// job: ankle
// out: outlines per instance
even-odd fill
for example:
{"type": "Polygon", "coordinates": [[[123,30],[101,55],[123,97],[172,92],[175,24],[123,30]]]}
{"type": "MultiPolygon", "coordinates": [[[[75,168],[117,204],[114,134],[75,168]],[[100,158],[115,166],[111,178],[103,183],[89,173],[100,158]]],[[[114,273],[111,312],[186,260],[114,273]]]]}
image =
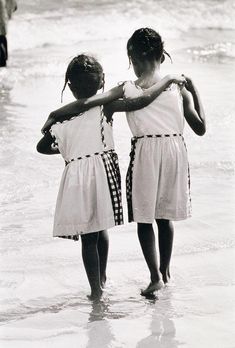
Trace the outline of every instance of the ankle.
{"type": "Polygon", "coordinates": [[[152,274],[150,278],[152,283],[155,283],[160,281],[161,280],[161,276],[159,272],[157,274],[156,272],[153,276],[152,274]]]}

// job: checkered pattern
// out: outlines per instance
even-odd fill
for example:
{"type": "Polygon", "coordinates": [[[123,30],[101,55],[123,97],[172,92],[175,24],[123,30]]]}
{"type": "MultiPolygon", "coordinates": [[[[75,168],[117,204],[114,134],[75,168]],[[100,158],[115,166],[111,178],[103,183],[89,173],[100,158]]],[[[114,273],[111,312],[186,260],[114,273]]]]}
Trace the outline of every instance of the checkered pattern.
{"type": "MultiPolygon", "coordinates": [[[[133,215],[132,194],[133,173],[133,171],[135,156],[136,144],[139,139],[146,138],[160,138],[176,136],[183,136],[180,134],[153,134],[149,135],[146,135],[133,137],[131,140],[131,145],[130,160],[126,178],[126,194],[128,210],[128,221],[130,222],[134,221],[133,215]]],[[[189,177],[189,186],[190,184],[190,175],[189,177]]]]}
{"type": "Polygon", "coordinates": [[[131,140],[131,144],[130,161],[126,177],[126,193],[128,212],[128,221],[131,222],[133,221],[133,215],[132,196],[132,186],[133,174],[133,170],[135,155],[136,144],[138,139],[135,137],[134,136],[131,140]]]}
{"type": "Polygon", "coordinates": [[[112,152],[105,153],[101,155],[102,157],[106,172],[112,203],[114,215],[115,225],[118,225],[123,224],[123,211],[122,206],[121,185],[121,179],[118,161],[118,157],[116,153],[112,151],[112,152]]]}
{"type": "Polygon", "coordinates": [[[80,240],[79,239],[79,235],[70,235],[66,236],[58,236],[59,238],[68,239],[76,241],[80,240]]]}
{"type": "Polygon", "coordinates": [[[107,146],[105,141],[104,130],[104,118],[105,116],[103,111],[103,107],[101,107],[101,114],[100,125],[101,137],[102,143],[104,147],[105,150],[107,146]]]}
{"type": "MultiPolygon", "coordinates": [[[[191,210],[192,205],[191,194],[191,182],[190,171],[190,167],[188,162],[188,188],[189,192],[188,190],[189,198],[189,209],[191,210]]],[[[182,137],[183,141],[186,151],[187,151],[187,147],[183,136],[182,137]]]]}
{"type": "Polygon", "coordinates": [[[110,152],[114,152],[114,150],[112,149],[110,150],[108,150],[100,152],[96,152],[96,153],[83,156],[77,157],[78,158],[73,158],[69,160],[65,160],[65,166],[66,166],[72,162],[76,161],[77,160],[81,160],[83,159],[92,157],[105,154],[110,152]]]}
{"type": "MultiPolygon", "coordinates": [[[[100,129],[101,133],[101,139],[104,151],[95,153],[89,155],[81,156],[67,160],[65,160],[65,166],[69,165],[72,162],[99,155],[101,156],[103,161],[107,177],[113,209],[115,225],[123,224],[123,210],[122,206],[121,183],[121,179],[118,161],[118,157],[114,150],[115,149],[106,150],[107,146],[105,141],[104,128],[104,118],[105,116],[103,112],[103,108],[101,107],[100,129]]],[[[71,235],[67,236],[60,236],[60,238],[69,239],[76,241],[80,240],[79,239],[79,235],[71,235]]]]}

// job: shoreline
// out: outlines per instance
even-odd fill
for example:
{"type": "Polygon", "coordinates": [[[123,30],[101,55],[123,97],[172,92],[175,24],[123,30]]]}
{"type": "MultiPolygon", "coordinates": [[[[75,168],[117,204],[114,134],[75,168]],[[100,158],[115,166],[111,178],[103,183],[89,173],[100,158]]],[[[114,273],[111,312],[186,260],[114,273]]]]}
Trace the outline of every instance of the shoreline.
{"type": "Polygon", "coordinates": [[[144,260],[130,262],[127,269],[124,262],[112,262],[109,266],[109,273],[113,275],[103,299],[100,304],[93,304],[86,300],[80,295],[67,296],[62,303],[52,306],[47,298],[48,310],[42,309],[35,313],[29,313],[26,318],[19,318],[1,326],[1,347],[8,348],[35,347],[63,347],[68,344],[70,348],[76,347],[79,341],[79,348],[98,347],[152,348],[154,342],[170,348],[177,347],[184,345],[191,348],[210,346],[215,347],[232,348],[234,343],[231,319],[233,315],[234,291],[235,282],[231,280],[229,267],[235,254],[232,249],[214,251],[190,255],[175,256],[172,271],[174,275],[172,283],[161,291],[159,291],[157,301],[147,300],[139,295],[140,286],[144,283],[142,279],[144,260]],[[125,269],[125,278],[121,274],[120,269],[125,269]],[[216,263],[217,269],[216,276],[213,270],[216,263]],[[97,341],[102,345],[96,346],[97,341]],[[223,264],[219,262],[223,258],[223,264]]]}

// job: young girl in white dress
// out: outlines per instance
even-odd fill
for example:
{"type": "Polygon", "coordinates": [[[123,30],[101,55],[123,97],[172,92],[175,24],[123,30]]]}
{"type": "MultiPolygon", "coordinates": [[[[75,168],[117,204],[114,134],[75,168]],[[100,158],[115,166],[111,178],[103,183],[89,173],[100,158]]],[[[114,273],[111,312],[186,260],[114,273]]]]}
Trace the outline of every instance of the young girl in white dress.
{"type": "MultiPolygon", "coordinates": [[[[163,284],[168,282],[170,277],[170,264],[174,233],[172,221],[182,220],[191,217],[190,179],[186,146],[183,137],[184,123],[185,119],[196,134],[201,135],[205,134],[205,116],[199,94],[191,80],[186,78],[185,88],[181,88],[177,85],[173,84],[148,106],[143,111],[139,110],[132,113],[127,113],[127,119],[133,135],[129,167],[127,175],[127,197],[129,220],[137,222],[138,235],[141,247],[150,272],[150,283],[146,289],[142,291],[142,295],[148,295],[161,288],[163,284]],[[158,227],[158,234],[160,258],[160,269],[158,265],[155,243],[155,237],[152,224],[155,220],[158,227]]],[[[128,82],[124,84],[124,98],[135,97],[143,93],[143,91],[162,79],[160,71],[160,67],[165,58],[164,44],[160,35],[151,28],[142,28],[135,31],[127,43],[127,53],[138,79],[134,82],[128,82]]]]}
{"type": "MultiPolygon", "coordinates": [[[[173,241],[173,226],[171,220],[183,220],[191,215],[191,207],[189,187],[190,181],[186,147],[183,139],[184,117],[192,129],[199,135],[203,135],[205,131],[205,118],[199,95],[191,80],[187,79],[186,89],[181,90],[174,84],[164,90],[159,88],[162,93],[157,94],[153,92],[157,85],[162,87],[165,79],[160,76],[160,65],[164,61],[166,52],[160,35],[150,28],[143,28],[136,31],[129,40],[127,45],[128,55],[138,79],[134,82],[127,82],[103,95],[103,99],[98,95],[95,100],[103,103],[107,102],[107,93],[118,98],[124,97],[127,102],[129,97],[136,98],[142,95],[148,95],[150,101],[154,94],[159,97],[152,103],[141,110],[127,113],[128,123],[133,134],[131,158],[127,176],[127,193],[129,220],[137,222],[138,226],[138,236],[145,259],[149,268],[151,281],[148,287],[142,291],[142,295],[148,295],[161,288],[163,284],[168,282],[170,277],[170,263],[173,241]],[[154,232],[152,223],[156,220],[159,234],[160,273],[157,260],[154,232]]],[[[68,105],[52,114],[50,120],[61,117],[65,111],[71,115],[83,105],[89,105],[90,100],[68,105]]],[[[111,104],[106,110],[111,113],[118,110],[114,105],[120,105],[120,101],[111,104]]],[[[132,111],[126,105],[123,110],[132,111]]],[[[180,82],[179,78],[173,82],[180,82]]]]}
{"type": "MultiPolygon", "coordinates": [[[[191,217],[190,179],[186,146],[183,138],[184,118],[197,135],[203,135],[205,131],[205,116],[199,94],[190,79],[186,79],[186,89],[173,84],[148,106],[143,110],[127,113],[127,119],[133,135],[129,167],[127,175],[127,196],[129,220],[137,222],[138,236],[144,256],[150,272],[151,281],[148,287],[142,291],[142,295],[148,295],[161,288],[163,284],[168,282],[170,277],[170,264],[173,242],[173,226],[172,221],[182,220],[191,217]],[[155,238],[152,223],[156,221],[158,228],[158,234],[160,258],[160,274],[158,266],[155,243],[155,238]]],[[[160,71],[160,67],[165,58],[164,45],[160,35],[154,30],[147,28],[142,28],[134,32],[128,41],[127,46],[128,56],[138,78],[136,82],[128,82],[124,84],[124,98],[137,97],[146,89],[162,79],[160,71]]]]}
{"type": "MultiPolygon", "coordinates": [[[[108,237],[106,229],[123,223],[120,180],[120,176],[117,156],[114,150],[114,144],[111,124],[107,123],[101,107],[97,106],[68,121],[55,123],[51,128],[50,132],[47,132],[37,145],[37,149],[40,153],[49,154],[60,153],[65,161],[65,167],[60,184],[55,213],[53,235],[57,237],[67,238],[77,240],[81,234],[83,261],[91,288],[91,298],[95,299],[100,297],[102,293],[102,287],[106,280],[106,268],[108,253],[108,237]]],[[[79,55],[70,62],[66,72],[65,85],[68,84],[75,98],[91,97],[103,86],[104,80],[103,69],[95,58],[84,55],[79,55]]]]}

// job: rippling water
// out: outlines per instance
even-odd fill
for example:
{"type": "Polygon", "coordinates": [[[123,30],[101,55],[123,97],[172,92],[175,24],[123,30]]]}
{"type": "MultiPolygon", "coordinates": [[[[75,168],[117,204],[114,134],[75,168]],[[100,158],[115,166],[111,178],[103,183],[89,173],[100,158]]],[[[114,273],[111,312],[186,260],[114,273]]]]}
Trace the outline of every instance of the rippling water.
{"type": "MultiPolygon", "coordinates": [[[[129,70],[125,49],[126,40],[137,27],[151,26],[160,32],[164,38],[167,49],[171,52],[174,64],[164,63],[162,72],[183,72],[193,77],[201,93],[208,120],[208,132],[203,138],[197,137],[186,128],[185,136],[188,146],[192,177],[193,216],[191,220],[176,224],[176,237],[174,255],[176,265],[174,269],[176,289],[182,301],[191,296],[180,267],[180,258],[195,255],[206,261],[206,253],[230,249],[233,245],[234,167],[234,104],[235,76],[234,69],[235,51],[234,2],[229,0],[221,1],[178,1],[176,7],[176,1],[74,1],[26,1],[19,1],[19,8],[10,24],[8,34],[10,55],[9,68],[0,70],[0,153],[1,265],[1,323],[30,321],[30,337],[44,338],[73,332],[75,323],[62,326],[62,321],[55,322],[51,330],[39,332],[31,324],[38,316],[43,315],[39,321],[53,313],[74,313],[72,309],[79,309],[78,323],[82,325],[84,318],[93,321],[103,313],[108,325],[112,326],[112,319],[145,315],[146,307],[153,315],[153,325],[166,325],[166,334],[171,332],[171,323],[161,321],[153,308],[138,296],[138,290],[148,278],[134,232],[135,225],[128,225],[111,233],[109,298],[101,309],[91,308],[85,297],[88,288],[82,265],[78,244],[67,241],[53,240],[51,236],[54,206],[63,164],[59,157],[42,156],[36,153],[35,146],[40,136],[40,127],[50,111],[59,106],[60,93],[63,83],[63,76],[67,63],[74,54],[85,51],[96,53],[104,66],[107,88],[122,80],[133,78],[133,72],[129,70]],[[128,269],[125,275],[119,269],[126,269],[128,261],[128,269]]],[[[124,115],[117,115],[115,122],[115,138],[124,182],[130,147],[130,135],[124,115]]],[[[176,295],[162,294],[163,310],[171,311],[171,297],[176,295]]],[[[185,304],[181,306],[174,308],[170,314],[174,318],[189,310],[185,304]]],[[[17,329],[13,333],[19,340],[28,338],[27,331],[17,329]]],[[[174,337],[168,336],[170,348],[179,346],[174,337]]],[[[13,334],[5,329],[5,340],[13,339],[13,334]]],[[[72,98],[67,90],[65,103],[72,98]]],[[[192,278],[189,286],[194,286],[197,280],[192,278]]],[[[219,275],[223,280],[222,270],[219,275]]]]}

